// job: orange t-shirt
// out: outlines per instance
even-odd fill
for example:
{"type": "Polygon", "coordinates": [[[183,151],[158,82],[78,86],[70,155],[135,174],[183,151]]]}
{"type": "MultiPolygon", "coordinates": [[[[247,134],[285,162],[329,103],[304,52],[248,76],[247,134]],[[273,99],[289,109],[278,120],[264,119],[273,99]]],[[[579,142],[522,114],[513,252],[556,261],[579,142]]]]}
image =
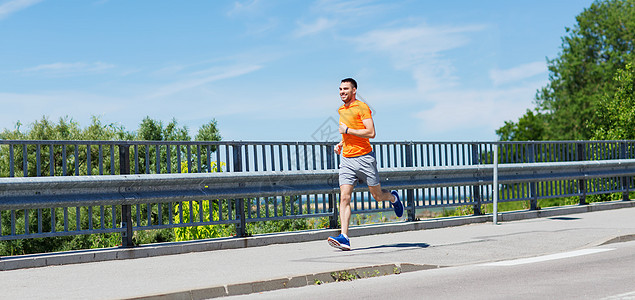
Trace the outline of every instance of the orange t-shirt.
{"type": "MultiPolygon", "coordinates": [[[[338,110],[340,116],[339,121],[348,127],[354,129],[366,129],[362,121],[363,120],[371,118],[371,111],[367,104],[358,100],[353,100],[348,107],[346,105],[342,105],[338,110]]],[[[372,151],[372,147],[368,138],[363,138],[355,136],[351,134],[342,134],[343,140],[343,148],[342,152],[344,157],[354,157],[364,155],[369,153],[372,151]]]]}

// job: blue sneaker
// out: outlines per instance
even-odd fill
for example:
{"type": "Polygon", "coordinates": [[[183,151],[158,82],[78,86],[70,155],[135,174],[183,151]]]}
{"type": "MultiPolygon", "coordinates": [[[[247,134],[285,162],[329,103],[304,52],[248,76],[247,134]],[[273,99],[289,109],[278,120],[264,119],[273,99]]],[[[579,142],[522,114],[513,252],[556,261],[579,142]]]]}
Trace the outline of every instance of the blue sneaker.
{"type": "Polygon", "coordinates": [[[398,194],[397,191],[393,190],[392,192],[391,190],[391,194],[395,196],[397,200],[393,203],[391,201],[391,205],[393,206],[395,213],[397,217],[402,217],[404,208],[402,202],[401,202],[398,194]]]}
{"type": "Polygon", "coordinates": [[[330,236],[327,240],[329,245],[335,248],[337,248],[346,251],[351,250],[350,244],[350,240],[343,235],[341,233],[339,236],[335,237],[330,236]]]}

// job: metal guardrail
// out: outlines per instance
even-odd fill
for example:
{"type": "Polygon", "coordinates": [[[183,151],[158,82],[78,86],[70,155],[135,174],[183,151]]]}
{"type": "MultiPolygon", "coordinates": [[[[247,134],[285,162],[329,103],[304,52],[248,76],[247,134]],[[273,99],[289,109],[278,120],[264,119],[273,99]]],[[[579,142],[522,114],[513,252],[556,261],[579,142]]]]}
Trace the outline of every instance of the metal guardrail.
{"type": "MultiPolygon", "coordinates": [[[[337,170],[317,170],[313,171],[274,171],[246,173],[143,174],[137,175],[54,177],[18,178],[0,178],[0,210],[31,210],[89,206],[126,206],[153,203],[177,203],[197,201],[211,201],[208,199],[237,199],[315,194],[334,195],[339,191],[337,170]]],[[[635,176],[635,159],[619,160],[517,164],[503,164],[498,167],[498,181],[501,185],[561,180],[585,180],[598,178],[635,176]]],[[[474,165],[472,166],[418,167],[384,169],[379,173],[385,188],[403,190],[465,186],[478,186],[491,185],[493,181],[493,165],[474,165]]],[[[234,218],[228,218],[229,223],[238,224],[245,221],[242,209],[236,209],[234,218]]],[[[413,216],[417,207],[410,194],[404,199],[413,216]]],[[[110,232],[133,231],[124,224],[133,224],[131,218],[120,227],[114,227],[110,232]]],[[[329,211],[321,215],[334,218],[334,204],[330,200],[329,211]]],[[[184,224],[170,222],[164,227],[178,227],[184,224]]],[[[3,240],[20,236],[3,236],[3,240]]],[[[314,213],[303,217],[315,217],[314,213]]]]}
{"type": "MultiPolygon", "coordinates": [[[[229,199],[339,193],[337,170],[320,170],[316,171],[270,171],[247,173],[148,174],[134,175],[59,177],[19,178],[0,178],[0,210],[7,210],[86,206],[115,205],[128,205],[206,200],[211,199],[229,199]]],[[[635,177],[635,159],[617,160],[547,163],[513,164],[503,164],[498,166],[498,183],[505,184],[561,180],[577,180],[612,177],[635,177]]],[[[493,165],[475,165],[469,166],[391,168],[380,171],[383,187],[400,190],[475,185],[490,185],[493,181],[493,165]]],[[[364,192],[368,188],[358,188],[364,192]]]]}
{"type": "MultiPolygon", "coordinates": [[[[233,141],[213,142],[191,141],[105,141],[0,140],[0,177],[76,176],[83,175],[121,175],[121,153],[128,155],[128,173],[141,174],[223,172],[238,172],[335,169],[339,162],[339,157],[332,154],[333,143],[325,142],[253,142],[233,141]]],[[[372,142],[379,168],[445,166],[460,165],[489,164],[493,162],[491,155],[493,144],[500,148],[499,163],[521,163],[619,159],[635,158],[635,141],[561,141],[521,142],[407,142],[372,142]]]]}
{"type": "MultiPolygon", "coordinates": [[[[123,245],[131,245],[132,231],[166,228],[223,224],[236,224],[238,236],[245,235],[245,223],[283,219],[328,217],[331,228],[337,226],[337,166],[340,158],[333,154],[333,143],[287,142],[246,142],[238,141],[216,142],[90,141],[0,141],[0,240],[111,232],[123,232],[123,245]],[[190,213],[205,205],[211,208],[208,214],[190,213]]],[[[528,200],[532,209],[537,209],[538,200],[557,197],[579,197],[582,205],[587,195],[621,193],[628,199],[628,191],[633,189],[630,159],[635,159],[635,141],[551,141],[545,142],[373,142],[383,187],[400,190],[407,202],[408,220],[416,220],[418,210],[456,206],[471,206],[477,216],[482,205],[492,202],[493,192],[491,167],[493,147],[499,147],[499,202],[528,200]]],[[[354,214],[392,212],[388,203],[376,203],[365,189],[361,188],[354,193],[351,205],[354,214]]]]}

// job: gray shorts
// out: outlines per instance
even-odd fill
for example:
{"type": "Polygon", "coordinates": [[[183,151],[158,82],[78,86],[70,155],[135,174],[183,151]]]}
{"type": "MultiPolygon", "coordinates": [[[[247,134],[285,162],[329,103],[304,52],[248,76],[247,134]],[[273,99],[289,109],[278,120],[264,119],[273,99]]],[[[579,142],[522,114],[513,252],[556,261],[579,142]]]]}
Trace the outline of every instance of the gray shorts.
{"type": "Polygon", "coordinates": [[[368,186],[376,186],[380,184],[376,160],[375,158],[374,151],[367,154],[355,157],[342,157],[339,172],[339,186],[346,184],[355,185],[356,182],[363,183],[365,182],[368,186]]]}

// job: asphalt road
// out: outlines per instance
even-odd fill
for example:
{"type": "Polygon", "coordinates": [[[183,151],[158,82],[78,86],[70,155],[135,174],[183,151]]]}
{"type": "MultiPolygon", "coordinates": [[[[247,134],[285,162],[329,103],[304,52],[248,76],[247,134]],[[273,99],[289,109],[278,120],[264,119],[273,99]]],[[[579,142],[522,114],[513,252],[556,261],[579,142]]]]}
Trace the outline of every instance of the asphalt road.
{"type": "Polygon", "coordinates": [[[596,299],[618,295],[635,298],[635,243],[635,220],[635,207],[505,222],[500,225],[481,223],[461,226],[351,237],[352,251],[340,251],[330,247],[325,240],[179,254],[133,259],[95,262],[4,271],[0,271],[0,299],[122,299],[142,297],[149,299],[201,298],[224,294],[250,293],[246,298],[340,299],[344,298],[391,299],[398,298],[479,299],[541,299],[545,298],[596,299]],[[432,269],[358,280],[294,288],[288,288],[304,279],[304,285],[315,283],[316,274],[328,275],[334,272],[389,264],[424,266],[432,269]],[[268,292],[252,292],[261,287],[280,290],[268,292]],[[620,238],[620,243],[605,243],[620,238]]]}
{"type": "Polygon", "coordinates": [[[226,299],[412,299],[635,299],[635,241],[630,241],[535,257],[487,263],[472,264],[357,280],[273,291],[243,296],[233,296],[226,299]]]}

